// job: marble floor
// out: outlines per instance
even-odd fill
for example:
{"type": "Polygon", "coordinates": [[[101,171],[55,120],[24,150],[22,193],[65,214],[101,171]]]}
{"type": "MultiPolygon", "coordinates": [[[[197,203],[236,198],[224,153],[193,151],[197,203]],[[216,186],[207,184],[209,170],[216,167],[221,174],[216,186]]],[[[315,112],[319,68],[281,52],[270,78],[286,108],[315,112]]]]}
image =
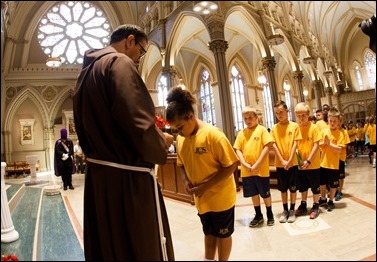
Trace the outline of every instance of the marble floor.
{"type": "MultiPolygon", "coordinates": [[[[344,198],[335,202],[336,209],[330,212],[321,207],[319,218],[313,220],[306,216],[298,217],[294,223],[279,223],[278,221],[282,208],[279,191],[275,188],[271,188],[275,226],[266,226],[266,220],[262,226],[255,228],[249,228],[249,223],[254,216],[254,209],[249,198],[244,198],[240,190],[235,211],[235,231],[233,235],[233,245],[230,260],[237,261],[342,261],[376,261],[376,169],[372,167],[367,156],[363,155],[347,161],[346,176],[343,192],[344,198]]],[[[198,261],[203,260],[203,236],[199,219],[195,207],[190,204],[177,201],[169,198],[165,198],[172,234],[176,261],[198,261]]],[[[81,247],[83,246],[83,201],[84,175],[78,173],[72,177],[75,190],[61,191],[64,202],[81,247]]],[[[38,179],[45,180],[51,180],[51,176],[39,174],[38,179]]],[[[308,196],[308,207],[312,205],[312,194],[308,196]]],[[[298,194],[296,209],[300,203],[300,194],[298,194]]],[[[262,203],[262,211],[265,215],[265,208],[262,203]]],[[[15,178],[13,182],[18,182],[15,178]]]]}

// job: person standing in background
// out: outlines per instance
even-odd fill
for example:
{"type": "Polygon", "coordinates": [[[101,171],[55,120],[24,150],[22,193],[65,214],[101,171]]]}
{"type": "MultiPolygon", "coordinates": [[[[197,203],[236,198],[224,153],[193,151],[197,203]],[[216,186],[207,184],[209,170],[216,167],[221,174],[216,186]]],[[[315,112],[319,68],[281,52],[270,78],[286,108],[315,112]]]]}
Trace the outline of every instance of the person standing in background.
{"type": "Polygon", "coordinates": [[[275,115],[279,122],[271,128],[271,133],[274,140],[273,147],[275,151],[275,165],[277,169],[278,181],[278,189],[281,193],[281,197],[283,205],[283,211],[279,219],[280,224],[285,222],[292,223],[296,220],[295,213],[295,206],[297,191],[296,179],[298,168],[298,161],[296,155],[297,140],[302,139],[299,126],[297,123],[293,122],[288,119],[288,109],[286,103],[283,101],[278,101],[274,106],[275,115]],[[288,210],[288,189],[290,193],[290,206],[288,210]]]}
{"type": "Polygon", "coordinates": [[[341,200],[343,196],[342,192],[344,184],[345,178],[345,171],[347,156],[347,146],[350,142],[349,134],[344,124],[344,115],[340,113],[340,118],[339,129],[343,134],[344,138],[344,142],[345,146],[342,150],[340,154],[339,161],[339,185],[335,195],[335,201],[337,201],[341,200]]]}
{"type": "Polygon", "coordinates": [[[372,165],[374,169],[376,166],[376,118],[375,116],[371,116],[369,120],[369,125],[366,132],[369,141],[369,145],[372,156],[372,165]]]}
{"type": "Polygon", "coordinates": [[[238,159],[236,154],[225,134],[219,129],[198,119],[195,115],[193,106],[196,101],[192,94],[188,91],[184,90],[180,87],[170,89],[167,99],[168,104],[166,113],[168,123],[178,131],[176,143],[177,147],[177,165],[180,169],[183,181],[186,191],[194,195],[195,205],[198,211],[198,215],[202,224],[202,229],[204,234],[205,260],[216,260],[216,253],[218,261],[228,261],[232,247],[232,235],[234,231],[234,223],[236,196],[236,186],[233,174],[238,165],[238,159]]]}
{"type": "Polygon", "coordinates": [[[310,219],[316,219],[319,215],[320,180],[320,159],[319,142],[321,139],[321,135],[318,127],[309,120],[310,108],[306,103],[301,102],[296,105],[295,110],[296,118],[300,127],[300,131],[303,139],[297,141],[297,150],[303,161],[299,167],[297,175],[297,181],[298,189],[301,194],[301,201],[300,206],[296,209],[295,214],[297,216],[305,215],[307,212],[307,200],[308,190],[310,187],[313,194],[313,204],[309,214],[310,219]]]}
{"type": "Polygon", "coordinates": [[[169,223],[164,200],[154,172],[155,164],[165,164],[167,160],[167,151],[173,140],[173,136],[160,130],[155,124],[155,106],[148,90],[138,71],[139,60],[146,54],[148,39],[144,31],[136,25],[125,24],[118,27],[111,33],[109,46],[99,50],[89,50],[84,54],[83,68],[78,78],[73,98],[74,119],[77,135],[86,158],[86,166],[84,201],[84,252],[86,260],[107,261],[151,261],[174,260],[174,253],[169,223]]]}
{"type": "Polygon", "coordinates": [[[56,141],[54,149],[55,155],[54,160],[55,176],[61,176],[63,184],[63,190],[67,190],[68,187],[73,190],[74,188],[72,184],[72,176],[75,172],[74,157],[74,152],[73,147],[74,149],[73,141],[67,137],[67,130],[64,128],[60,130],[61,138],[56,141]]]}
{"type": "Polygon", "coordinates": [[[75,145],[74,146],[74,152],[76,168],[76,172],[83,174],[84,174],[85,170],[84,169],[84,155],[81,147],[79,143],[79,140],[77,140],[75,145]]]}
{"type": "Polygon", "coordinates": [[[329,110],[328,114],[329,122],[329,127],[321,130],[321,139],[320,143],[321,151],[320,183],[321,196],[319,202],[320,206],[325,206],[329,212],[335,209],[335,205],[333,201],[339,184],[339,171],[340,155],[342,150],[346,147],[345,143],[346,141],[343,132],[341,132],[339,128],[340,124],[340,114],[338,110],[334,107],[329,110]],[[326,199],[327,186],[330,186],[329,200],[326,199]]]}
{"type": "Polygon", "coordinates": [[[233,146],[241,163],[241,174],[243,186],[243,193],[244,197],[251,197],[255,212],[255,216],[248,226],[255,227],[265,222],[261,211],[260,196],[263,200],[266,208],[267,218],[267,225],[270,226],[274,225],[274,218],[272,210],[272,205],[270,189],[269,153],[270,147],[272,145],[273,139],[271,135],[264,126],[258,124],[258,115],[256,109],[248,106],[243,108],[242,113],[243,119],[246,127],[238,133],[235,142],[233,146]]]}

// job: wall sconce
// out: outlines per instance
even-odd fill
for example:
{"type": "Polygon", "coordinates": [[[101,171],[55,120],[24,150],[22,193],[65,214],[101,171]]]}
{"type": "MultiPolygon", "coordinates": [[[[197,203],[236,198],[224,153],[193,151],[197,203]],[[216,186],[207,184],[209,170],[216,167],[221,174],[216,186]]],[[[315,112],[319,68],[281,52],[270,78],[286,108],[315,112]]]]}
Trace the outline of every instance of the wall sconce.
{"type": "Polygon", "coordinates": [[[49,57],[48,59],[47,57],[46,64],[49,67],[55,68],[58,67],[60,67],[62,63],[61,61],[61,58],[59,57],[49,57]]]}
{"type": "Polygon", "coordinates": [[[308,92],[309,93],[307,89],[304,89],[303,92],[303,96],[304,94],[305,98],[308,96],[308,92]]]}
{"type": "Polygon", "coordinates": [[[285,91],[290,91],[291,87],[291,86],[288,81],[289,80],[284,80],[284,82],[283,87],[285,91]]]}
{"type": "Polygon", "coordinates": [[[211,1],[201,1],[194,5],[193,10],[194,11],[203,15],[207,15],[211,13],[216,11],[218,9],[218,5],[215,3],[211,1]]]}

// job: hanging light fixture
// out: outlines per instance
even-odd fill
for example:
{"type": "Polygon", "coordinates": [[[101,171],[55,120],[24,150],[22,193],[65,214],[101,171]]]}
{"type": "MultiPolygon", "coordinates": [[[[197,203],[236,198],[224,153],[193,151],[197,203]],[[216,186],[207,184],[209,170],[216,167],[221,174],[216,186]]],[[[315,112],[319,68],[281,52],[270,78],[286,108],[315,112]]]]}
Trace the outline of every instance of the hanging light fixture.
{"type": "Polygon", "coordinates": [[[347,81],[345,81],[345,86],[344,91],[347,92],[351,92],[352,91],[350,87],[351,86],[349,86],[347,81]]]}
{"type": "Polygon", "coordinates": [[[315,62],[315,58],[314,58],[309,54],[308,47],[305,46],[306,56],[307,57],[303,58],[303,63],[306,64],[314,64],[315,62]]]}
{"type": "Polygon", "coordinates": [[[211,13],[216,11],[218,9],[218,5],[215,3],[211,1],[201,1],[194,5],[193,10],[194,11],[203,15],[207,15],[211,13]]]}
{"type": "Polygon", "coordinates": [[[279,45],[283,43],[284,42],[284,38],[283,36],[279,34],[275,34],[275,31],[272,23],[270,24],[271,28],[272,35],[271,35],[267,37],[267,41],[268,45],[279,45]]]}
{"type": "Polygon", "coordinates": [[[62,63],[61,61],[61,58],[59,57],[49,57],[48,59],[47,57],[46,64],[49,67],[55,68],[58,67],[60,67],[62,63]]]}

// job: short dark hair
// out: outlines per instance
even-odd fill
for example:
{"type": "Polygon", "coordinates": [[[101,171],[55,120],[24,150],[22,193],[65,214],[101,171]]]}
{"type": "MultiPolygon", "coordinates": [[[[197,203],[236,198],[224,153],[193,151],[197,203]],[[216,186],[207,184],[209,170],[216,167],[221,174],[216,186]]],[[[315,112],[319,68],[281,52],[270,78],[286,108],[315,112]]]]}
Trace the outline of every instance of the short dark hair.
{"type": "Polygon", "coordinates": [[[280,100],[276,102],[275,101],[274,108],[281,106],[282,106],[286,109],[288,109],[286,102],[282,100],[280,100]]]}
{"type": "Polygon", "coordinates": [[[138,42],[144,40],[148,41],[148,38],[145,32],[139,26],[130,24],[125,24],[117,27],[112,33],[110,37],[110,44],[116,43],[126,38],[130,35],[134,35],[135,37],[135,41],[138,42]]]}

